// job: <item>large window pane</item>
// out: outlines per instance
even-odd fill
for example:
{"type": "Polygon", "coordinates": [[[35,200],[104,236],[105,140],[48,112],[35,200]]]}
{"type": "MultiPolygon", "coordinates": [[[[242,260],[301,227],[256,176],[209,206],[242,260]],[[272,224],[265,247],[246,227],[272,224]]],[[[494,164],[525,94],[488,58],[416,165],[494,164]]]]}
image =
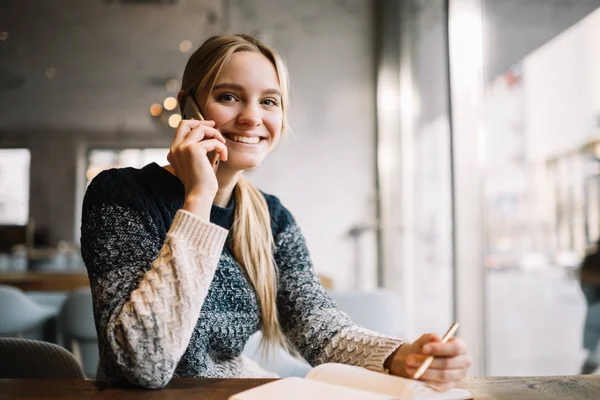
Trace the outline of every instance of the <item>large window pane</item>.
{"type": "Polygon", "coordinates": [[[595,154],[600,110],[600,11],[600,1],[596,2],[519,1],[485,0],[484,7],[488,30],[483,128],[485,140],[483,197],[485,221],[487,330],[487,374],[492,375],[555,375],[579,373],[589,351],[583,348],[584,322],[587,308],[577,275],[577,269],[583,258],[599,238],[598,212],[600,208],[598,189],[599,164],[595,154]]]}
{"type": "Polygon", "coordinates": [[[26,225],[29,213],[30,150],[26,149],[0,149],[0,225],[26,225]]]}

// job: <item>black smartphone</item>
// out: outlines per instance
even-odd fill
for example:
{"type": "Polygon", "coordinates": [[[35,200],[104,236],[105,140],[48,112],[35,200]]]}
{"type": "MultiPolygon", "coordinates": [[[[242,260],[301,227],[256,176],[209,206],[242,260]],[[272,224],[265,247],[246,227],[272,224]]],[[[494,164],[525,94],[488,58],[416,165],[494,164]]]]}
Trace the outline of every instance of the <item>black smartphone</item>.
{"type": "MultiPolygon", "coordinates": [[[[195,119],[203,121],[204,119],[194,99],[188,96],[184,104],[182,112],[182,118],[187,120],[191,119],[195,119]]],[[[216,172],[220,161],[220,154],[215,152],[209,152],[208,154],[209,160],[212,166],[214,171],[216,172]]]]}

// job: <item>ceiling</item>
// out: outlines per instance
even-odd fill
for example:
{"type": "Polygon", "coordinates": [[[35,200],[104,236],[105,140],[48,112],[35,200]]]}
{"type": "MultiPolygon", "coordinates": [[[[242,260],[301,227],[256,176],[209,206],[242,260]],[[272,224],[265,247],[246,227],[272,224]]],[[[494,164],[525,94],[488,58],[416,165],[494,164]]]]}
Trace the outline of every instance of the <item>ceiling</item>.
{"type": "MultiPolygon", "coordinates": [[[[149,115],[149,108],[152,103],[161,101],[169,94],[164,85],[169,78],[179,79],[189,55],[178,50],[181,41],[190,40],[195,48],[210,35],[221,32],[229,27],[228,8],[230,3],[244,18],[255,12],[241,0],[99,0],[0,0],[0,32],[8,32],[8,38],[0,43],[0,132],[23,131],[32,132],[58,130],[143,134],[160,131],[149,115]],[[49,68],[54,68],[55,74],[48,79],[49,68]]],[[[493,77],[600,6],[600,0],[484,0],[484,7],[489,26],[488,76],[493,77]]],[[[442,51],[443,40],[428,42],[431,47],[427,54],[442,51]]],[[[436,84],[429,101],[433,105],[443,87],[436,84]]],[[[421,5],[434,5],[428,0],[419,0],[421,5]]],[[[432,106],[431,110],[437,113],[437,108],[432,106]]],[[[428,21],[433,26],[438,22],[428,21]]]]}
{"type": "Polygon", "coordinates": [[[503,73],[515,63],[520,61],[538,48],[574,25],[600,7],[600,0],[483,0],[483,11],[486,17],[487,53],[488,79],[492,79],[499,74],[503,73]]]}
{"type": "Polygon", "coordinates": [[[156,128],[149,115],[149,106],[155,102],[161,102],[169,93],[164,86],[169,78],[180,79],[189,54],[180,52],[179,45],[184,40],[191,41],[194,49],[209,36],[225,29],[224,0],[183,0],[171,1],[149,0],[44,0],[2,0],[0,4],[0,32],[7,32],[9,36],[0,42],[0,131],[7,132],[17,130],[54,129],[120,132],[144,132],[156,128]]]}

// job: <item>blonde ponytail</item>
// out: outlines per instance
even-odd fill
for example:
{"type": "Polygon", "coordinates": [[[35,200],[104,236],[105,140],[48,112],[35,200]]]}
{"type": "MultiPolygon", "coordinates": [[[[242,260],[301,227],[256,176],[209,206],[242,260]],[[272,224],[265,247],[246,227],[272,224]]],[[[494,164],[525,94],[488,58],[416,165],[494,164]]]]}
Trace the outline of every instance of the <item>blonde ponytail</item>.
{"type": "Polygon", "coordinates": [[[291,350],[285,337],[282,332],[279,322],[276,304],[278,281],[278,269],[273,257],[274,241],[271,226],[270,214],[266,200],[258,189],[242,176],[235,187],[234,193],[236,202],[233,230],[233,252],[235,258],[245,271],[258,296],[262,320],[263,345],[263,349],[268,356],[270,350],[279,345],[291,350]]]}

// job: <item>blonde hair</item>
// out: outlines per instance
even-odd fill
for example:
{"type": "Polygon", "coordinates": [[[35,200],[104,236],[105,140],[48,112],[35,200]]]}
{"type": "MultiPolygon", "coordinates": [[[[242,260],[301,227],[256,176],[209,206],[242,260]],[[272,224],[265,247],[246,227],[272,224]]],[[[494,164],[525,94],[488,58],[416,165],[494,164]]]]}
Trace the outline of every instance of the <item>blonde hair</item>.
{"type": "MultiPolygon", "coordinates": [[[[258,189],[242,176],[235,187],[234,192],[236,203],[233,228],[233,251],[235,259],[243,268],[258,297],[262,320],[261,324],[263,335],[263,355],[268,355],[269,351],[279,345],[294,352],[282,332],[278,317],[276,302],[278,283],[278,270],[273,255],[274,243],[268,206],[264,197],[258,189]]],[[[191,56],[186,65],[182,82],[183,97],[181,99],[181,106],[186,101],[188,96],[192,96],[194,101],[202,94],[210,94],[219,75],[234,53],[244,51],[259,52],[269,59],[274,66],[278,76],[282,96],[281,105],[283,115],[282,134],[287,127],[286,109],[288,102],[288,73],[283,59],[273,50],[252,36],[240,34],[227,34],[212,37],[202,44],[191,56]]]]}

